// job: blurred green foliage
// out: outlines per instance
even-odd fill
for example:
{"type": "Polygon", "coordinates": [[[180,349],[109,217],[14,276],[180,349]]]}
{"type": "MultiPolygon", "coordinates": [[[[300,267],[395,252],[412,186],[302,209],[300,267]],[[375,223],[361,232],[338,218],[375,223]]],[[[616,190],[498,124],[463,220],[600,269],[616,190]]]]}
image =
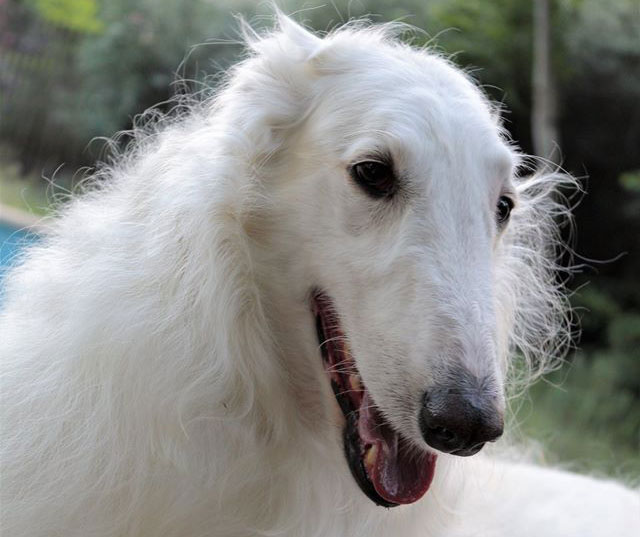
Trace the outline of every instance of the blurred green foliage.
{"type": "Polygon", "coordinates": [[[526,432],[541,439],[565,460],[570,461],[581,468],[594,469],[626,478],[640,479],[640,311],[636,308],[626,308],[605,285],[590,285],[574,294],[573,303],[581,320],[583,334],[581,351],[575,355],[569,365],[547,377],[548,384],[541,383],[534,387],[531,394],[533,403],[526,404],[520,409],[519,417],[526,432]]]}
{"type": "Polygon", "coordinates": [[[102,22],[98,17],[98,5],[96,0],[33,0],[35,9],[44,19],[54,24],[67,29],[84,33],[96,33],[102,30],[104,26],[102,22]]]}
{"type": "MultiPolygon", "coordinates": [[[[37,176],[31,176],[27,178],[20,175],[19,170],[19,166],[14,162],[4,161],[0,160],[0,203],[18,208],[26,211],[34,215],[43,216],[49,213],[52,206],[52,198],[54,194],[50,191],[48,192],[41,179],[37,176]]],[[[55,189],[60,190],[60,185],[55,189]]]]}
{"type": "Polygon", "coordinates": [[[212,2],[163,2],[159,10],[157,0],[112,0],[104,5],[102,12],[105,29],[98,37],[84,40],[76,53],[77,68],[84,83],[75,94],[92,113],[83,113],[73,119],[74,124],[80,124],[87,138],[114,132],[128,125],[133,115],[152,105],[166,100],[170,94],[172,82],[178,77],[194,80],[193,88],[197,89],[197,82],[205,77],[199,66],[208,68],[216,61],[215,71],[227,67],[233,58],[233,47],[228,45],[209,46],[205,45],[189,50],[195,45],[203,43],[209,38],[222,35],[233,23],[230,12],[224,13],[212,2]]]}
{"type": "MultiPolygon", "coordinates": [[[[588,467],[615,473],[640,475],[640,113],[640,2],[636,0],[552,0],[552,64],[558,88],[563,166],[583,179],[588,193],[575,211],[577,232],[573,302],[581,319],[582,335],[579,351],[569,359],[570,365],[549,377],[550,384],[563,384],[559,390],[541,382],[531,391],[533,403],[524,403],[518,415],[525,431],[545,441],[565,460],[581,461],[588,467]]],[[[62,162],[70,172],[83,165],[91,166],[99,153],[100,144],[87,145],[93,136],[107,136],[130,127],[132,118],[154,104],[164,102],[178,90],[200,91],[218,82],[214,76],[239,58],[238,31],[232,14],[241,13],[256,26],[271,26],[272,18],[268,4],[237,0],[0,0],[0,70],[0,164],[14,161],[10,179],[4,182],[2,197],[7,202],[7,192],[24,192],[17,176],[50,176],[62,162]],[[178,76],[184,82],[172,85],[178,76]]],[[[531,152],[532,4],[530,0],[335,0],[327,3],[280,0],[279,5],[316,30],[328,30],[349,19],[368,15],[375,21],[402,20],[426,31],[408,31],[405,37],[418,45],[428,43],[468,70],[495,101],[504,102],[506,125],[525,152],[531,152]]]]}

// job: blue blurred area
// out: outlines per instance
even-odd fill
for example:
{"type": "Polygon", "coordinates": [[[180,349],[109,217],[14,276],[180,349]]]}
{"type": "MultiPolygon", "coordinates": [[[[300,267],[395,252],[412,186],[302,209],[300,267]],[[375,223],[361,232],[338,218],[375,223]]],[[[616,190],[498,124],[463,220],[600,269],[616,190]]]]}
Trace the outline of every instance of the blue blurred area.
{"type": "Polygon", "coordinates": [[[26,229],[19,229],[5,222],[0,221],[0,291],[2,288],[2,283],[4,275],[8,269],[17,258],[17,255],[23,247],[33,242],[37,239],[37,235],[26,229]]]}

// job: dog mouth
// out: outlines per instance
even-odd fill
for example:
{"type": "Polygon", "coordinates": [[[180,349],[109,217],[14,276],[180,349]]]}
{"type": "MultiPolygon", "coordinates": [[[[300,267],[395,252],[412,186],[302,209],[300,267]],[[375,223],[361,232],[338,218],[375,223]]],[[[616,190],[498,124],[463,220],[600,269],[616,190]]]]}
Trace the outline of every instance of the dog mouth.
{"type": "Polygon", "coordinates": [[[330,298],[323,291],[315,291],[312,296],[312,311],[315,317],[318,340],[324,365],[337,401],[346,420],[343,436],[345,454],[351,473],[363,492],[377,505],[388,507],[412,503],[418,500],[428,491],[434,475],[436,455],[426,451],[421,451],[395,431],[383,417],[362,380],[350,352],[349,346],[330,298]]]}

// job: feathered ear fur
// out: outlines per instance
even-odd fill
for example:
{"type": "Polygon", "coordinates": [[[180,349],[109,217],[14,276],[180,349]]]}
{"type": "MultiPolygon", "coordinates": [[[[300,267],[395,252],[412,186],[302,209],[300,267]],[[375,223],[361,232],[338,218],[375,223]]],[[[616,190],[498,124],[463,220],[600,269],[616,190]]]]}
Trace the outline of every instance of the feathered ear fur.
{"type": "Polygon", "coordinates": [[[248,48],[253,52],[253,56],[236,68],[233,95],[241,94],[245,96],[244,105],[247,109],[244,114],[249,131],[255,139],[256,133],[262,133],[255,146],[263,155],[273,155],[283,144],[287,134],[306,117],[313,104],[314,98],[313,84],[318,75],[313,60],[326,46],[326,42],[301,26],[276,9],[278,25],[276,30],[261,36],[244,21],[240,19],[240,30],[248,48]]]}
{"type": "Polygon", "coordinates": [[[265,37],[257,33],[244,19],[240,18],[240,31],[245,42],[249,49],[260,55],[273,55],[276,48],[291,60],[297,63],[304,63],[316,56],[323,47],[323,40],[312,33],[276,8],[275,12],[277,23],[277,30],[265,37]]]}
{"type": "Polygon", "coordinates": [[[279,27],[281,32],[288,42],[292,50],[297,56],[300,61],[305,62],[309,61],[317,55],[323,47],[323,40],[312,33],[278,10],[276,13],[279,27]]]}

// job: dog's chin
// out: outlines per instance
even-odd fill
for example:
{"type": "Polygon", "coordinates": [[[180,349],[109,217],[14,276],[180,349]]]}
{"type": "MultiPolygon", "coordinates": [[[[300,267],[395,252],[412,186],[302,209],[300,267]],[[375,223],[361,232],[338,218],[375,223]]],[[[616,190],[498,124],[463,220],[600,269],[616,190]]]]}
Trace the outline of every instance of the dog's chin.
{"type": "Polygon", "coordinates": [[[374,503],[385,507],[392,507],[417,501],[428,491],[434,475],[436,455],[419,449],[392,428],[382,416],[361,379],[351,354],[331,299],[323,291],[315,290],[312,296],[312,310],[316,320],[317,335],[325,368],[338,403],[346,420],[343,434],[345,454],[351,473],[361,489],[374,503]]]}

